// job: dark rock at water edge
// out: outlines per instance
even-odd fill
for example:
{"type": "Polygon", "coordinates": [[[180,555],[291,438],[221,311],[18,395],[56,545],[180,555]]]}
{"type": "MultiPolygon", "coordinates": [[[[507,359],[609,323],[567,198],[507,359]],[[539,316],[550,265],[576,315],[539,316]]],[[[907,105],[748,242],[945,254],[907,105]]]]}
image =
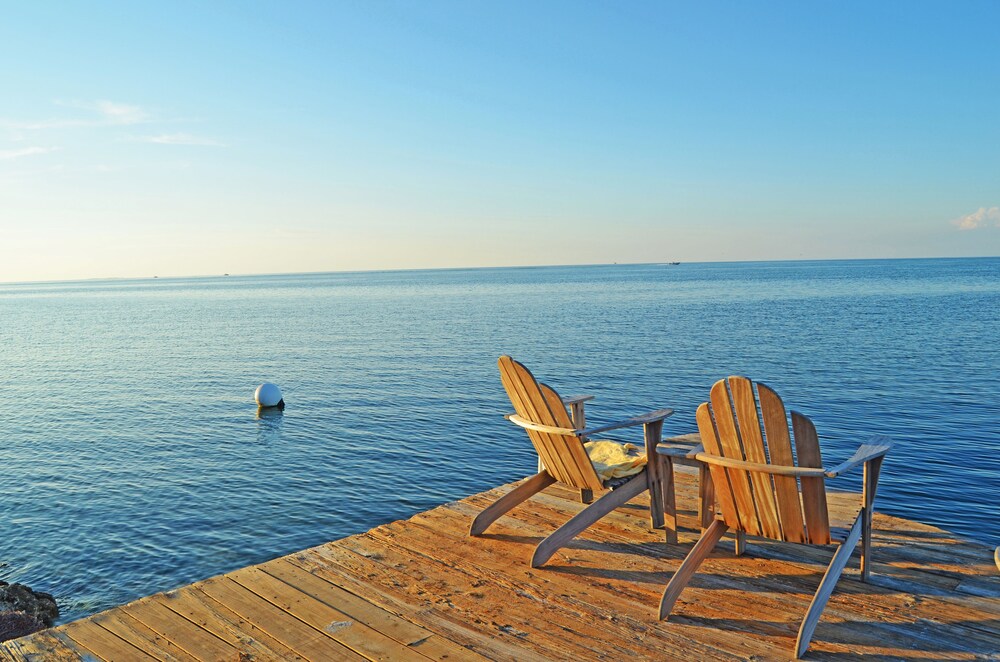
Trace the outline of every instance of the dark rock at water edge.
{"type": "Polygon", "coordinates": [[[0,581],[0,641],[23,636],[52,625],[60,613],[53,595],[42,592],[37,592],[22,584],[0,581]]]}
{"type": "Polygon", "coordinates": [[[36,618],[47,626],[51,626],[59,614],[59,609],[54,598],[51,594],[39,591],[34,591],[27,586],[19,583],[10,584],[0,580],[0,612],[9,611],[22,611],[36,618]]]}
{"type": "Polygon", "coordinates": [[[37,632],[46,628],[45,624],[29,614],[21,611],[5,611],[0,613],[0,642],[11,640],[37,632]]]}

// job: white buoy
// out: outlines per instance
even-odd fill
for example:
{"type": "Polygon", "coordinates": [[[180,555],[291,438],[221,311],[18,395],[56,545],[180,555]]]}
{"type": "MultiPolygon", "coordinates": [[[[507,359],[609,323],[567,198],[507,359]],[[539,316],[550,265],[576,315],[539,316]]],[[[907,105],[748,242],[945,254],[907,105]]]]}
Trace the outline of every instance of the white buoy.
{"type": "Polygon", "coordinates": [[[263,383],[257,387],[254,396],[255,400],[260,407],[275,407],[283,404],[282,392],[278,386],[272,383],[263,383]]]}

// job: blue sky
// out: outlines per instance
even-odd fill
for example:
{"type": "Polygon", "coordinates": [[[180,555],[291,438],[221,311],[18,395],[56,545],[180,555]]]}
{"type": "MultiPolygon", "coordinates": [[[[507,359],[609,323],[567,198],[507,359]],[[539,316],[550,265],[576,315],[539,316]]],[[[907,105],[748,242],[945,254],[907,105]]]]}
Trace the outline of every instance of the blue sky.
{"type": "Polygon", "coordinates": [[[0,33],[0,281],[407,268],[627,262],[998,255],[1000,251],[1000,54],[995,44],[1000,2],[765,3],[411,2],[39,3],[4,2],[0,33]]]}

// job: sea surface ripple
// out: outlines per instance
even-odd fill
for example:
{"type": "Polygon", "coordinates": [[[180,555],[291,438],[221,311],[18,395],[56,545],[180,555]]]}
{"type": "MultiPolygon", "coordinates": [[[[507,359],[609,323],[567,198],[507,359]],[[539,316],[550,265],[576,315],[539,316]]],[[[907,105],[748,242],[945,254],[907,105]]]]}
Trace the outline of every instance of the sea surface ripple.
{"type": "MultiPolygon", "coordinates": [[[[694,410],[715,380],[742,373],[774,387],[789,406],[813,418],[829,463],[844,459],[871,434],[887,434],[897,442],[884,467],[877,507],[886,512],[928,522],[991,545],[1000,544],[1000,343],[1000,259],[626,265],[129,280],[0,285],[0,393],[4,402],[0,456],[0,578],[57,594],[66,621],[154,593],[336,539],[533,473],[536,460],[526,436],[501,418],[510,408],[495,372],[497,356],[509,352],[562,393],[591,393],[587,419],[596,424],[662,407],[675,408],[667,433],[695,432],[694,410]],[[280,384],[288,406],[284,413],[259,416],[251,394],[262,380],[280,384]]],[[[838,487],[858,488],[860,472],[838,487]]]]}

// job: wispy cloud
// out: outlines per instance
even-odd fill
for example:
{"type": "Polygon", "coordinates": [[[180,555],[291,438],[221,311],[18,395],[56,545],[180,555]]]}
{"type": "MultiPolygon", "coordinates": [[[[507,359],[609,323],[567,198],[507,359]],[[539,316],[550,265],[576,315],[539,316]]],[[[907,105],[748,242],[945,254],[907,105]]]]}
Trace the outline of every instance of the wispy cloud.
{"type": "Polygon", "coordinates": [[[0,126],[13,131],[30,131],[84,127],[134,125],[153,121],[150,113],[138,106],[103,100],[96,101],[57,101],[53,103],[58,106],[86,111],[89,116],[70,118],[53,118],[38,120],[0,120],[0,126]]]}
{"type": "Polygon", "coordinates": [[[29,131],[49,129],[56,129],[98,125],[99,123],[92,120],[72,119],[54,119],[36,120],[0,120],[0,126],[13,131],[29,131]]]}
{"type": "Polygon", "coordinates": [[[981,207],[976,211],[953,220],[951,222],[961,230],[971,230],[991,226],[1000,227],[1000,207],[993,206],[989,208],[981,207]]]}
{"type": "Polygon", "coordinates": [[[0,150],[0,160],[11,160],[24,157],[52,152],[56,150],[56,148],[50,147],[42,147],[34,146],[24,148],[8,150],[0,150]]]}
{"type": "Polygon", "coordinates": [[[221,147],[226,145],[214,139],[196,136],[185,133],[175,133],[171,134],[164,134],[149,136],[143,136],[134,138],[135,141],[159,144],[176,145],[213,146],[221,147]]]}
{"type": "Polygon", "coordinates": [[[72,102],[63,104],[87,110],[95,111],[101,116],[103,123],[117,125],[128,125],[142,123],[150,121],[150,115],[139,106],[114,102],[105,100],[100,100],[93,102],[72,102]]]}

